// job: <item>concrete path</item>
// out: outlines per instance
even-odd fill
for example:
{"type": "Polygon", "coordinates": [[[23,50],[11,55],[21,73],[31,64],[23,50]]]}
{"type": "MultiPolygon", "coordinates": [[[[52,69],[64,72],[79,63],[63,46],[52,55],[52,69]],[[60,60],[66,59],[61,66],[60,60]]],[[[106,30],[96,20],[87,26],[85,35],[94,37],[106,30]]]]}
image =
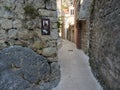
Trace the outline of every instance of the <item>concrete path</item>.
{"type": "Polygon", "coordinates": [[[89,66],[88,59],[89,59],[83,52],[83,51],[76,49],[74,44],[68,41],[64,40],[62,41],[63,45],[59,51],[58,52],[58,56],[59,60],[58,62],[60,63],[61,69],[61,80],[58,86],[52,90],[103,90],[97,81],[94,77],[91,72],[91,70],[89,66]]]}

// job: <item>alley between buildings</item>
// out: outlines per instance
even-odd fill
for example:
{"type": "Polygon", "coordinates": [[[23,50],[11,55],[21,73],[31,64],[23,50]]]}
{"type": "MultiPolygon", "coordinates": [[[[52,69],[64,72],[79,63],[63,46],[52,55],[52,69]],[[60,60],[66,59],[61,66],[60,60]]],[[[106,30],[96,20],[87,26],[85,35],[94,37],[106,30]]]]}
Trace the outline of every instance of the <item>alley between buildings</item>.
{"type": "Polygon", "coordinates": [[[58,86],[52,90],[102,90],[102,88],[99,84],[95,78],[92,74],[89,64],[88,60],[89,60],[88,56],[85,55],[82,50],[80,50],[76,49],[74,44],[68,41],[64,40],[62,42],[62,46],[59,50],[58,52],[58,56],[59,60],[58,61],[61,67],[61,80],[58,86]]]}

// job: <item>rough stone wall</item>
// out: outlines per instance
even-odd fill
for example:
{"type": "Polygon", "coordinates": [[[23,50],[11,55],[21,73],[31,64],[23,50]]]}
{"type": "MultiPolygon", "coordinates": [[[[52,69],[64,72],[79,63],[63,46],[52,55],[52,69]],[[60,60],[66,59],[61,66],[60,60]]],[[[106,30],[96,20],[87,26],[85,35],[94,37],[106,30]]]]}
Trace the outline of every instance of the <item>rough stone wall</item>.
{"type": "Polygon", "coordinates": [[[89,32],[87,26],[87,20],[83,20],[79,21],[81,22],[81,48],[87,55],[88,53],[88,46],[89,42],[87,41],[89,41],[88,36],[89,38],[89,32]]]}
{"type": "Polygon", "coordinates": [[[58,32],[57,21],[58,21],[56,9],[56,0],[0,0],[0,49],[2,49],[9,46],[18,45],[31,48],[32,49],[36,52],[43,55],[43,56],[50,57],[56,57],[57,47],[58,32]],[[51,19],[50,20],[50,28],[51,34],[47,36],[48,35],[41,35],[41,18],[51,19]]]}
{"type": "Polygon", "coordinates": [[[77,44],[79,45],[75,45],[80,49],[81,49],[87,54],[88,54],[89,42],[89,28],[88,30],[89,26],[89,20],[90,12],[90,8],[92,1],[93,0],[75,0],[75,40],[76,44],[77,44]]]}
{"type": "Polygon", "coordinates": [[[79,13],[79,18],[78,16],[79,20],[85,20],[89,18],[90,14],[90,8],[91,10],[90,6],[91,8],[91,4],[93,0],[78,0],[81,6],[80,7],[78,15],[79,13]]]}
{"type": "MultiPolygon", "coordinates": [[[[74,40],[76,44],[77,44],[77,36],[76,38],[77,34],[77,28],[78,30],[77,25],[77,21],[79,14],[78,12],[80,8],[80,3],[79,2],[81,1],[77,0],[74,0],[74,12],[75,10],[74,19],[74,40]]],[[[76,46],[77,46],[77,45],[76,45],[76,46]]]]}
{"type": "Polygon", "coordinates": [[[51,90],[56,86],[57,86],[60,80],[60,68],[58,63],[56,62],[50,63],[48,59],[40,55],[39,55],[29,48],[18,46],[10,46],[10,47],[2,49],[0,52],[0,90],[51,90]]]}
{"type": "Polygon", "coordinates": [[[103,86],[104,90],[120,90],[120,0],[94,0],[93,3],[93,8],[91,12],[90,23],[90,47],[89,49],[90,63],[95,76],[97,77],[103,86]]]}

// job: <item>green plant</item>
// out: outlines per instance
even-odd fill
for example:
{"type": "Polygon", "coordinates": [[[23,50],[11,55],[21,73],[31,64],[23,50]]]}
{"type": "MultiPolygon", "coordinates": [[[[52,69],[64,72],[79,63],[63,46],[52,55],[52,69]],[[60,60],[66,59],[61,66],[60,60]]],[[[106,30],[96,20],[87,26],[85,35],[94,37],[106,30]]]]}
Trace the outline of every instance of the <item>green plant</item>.
{"type": "Polygon", "coordinates": [[[4,6],[5,10],[10,11],[11,9],[11,7],[9,6],[4,6]]]}
{"type": "Polygon", "coordinates": [[[58,28],[61,28],[62,24],[62,17],[59,17],[58,20],[57,24],[58,28]]]}
{"type": "Polygon", "coordinates": [[[62,5],[62,7],[61,5],[62,9],[68,9],[68,6],[62,5]]]}
{"type": "Polygon", "coordinates": [[[30,16],[32,18],[36,18],[34,17],[39,16],[39,12],[36,10],[38,9],[36,9],[31,5],[27,5],[24,7],[25,13],[25,14],[30,16]]]}
{"type": "Polygon", "coordinates": [[[60,24],[61,25],[59,21],[57,23],[58,28],[60,28],[60,24]]]}

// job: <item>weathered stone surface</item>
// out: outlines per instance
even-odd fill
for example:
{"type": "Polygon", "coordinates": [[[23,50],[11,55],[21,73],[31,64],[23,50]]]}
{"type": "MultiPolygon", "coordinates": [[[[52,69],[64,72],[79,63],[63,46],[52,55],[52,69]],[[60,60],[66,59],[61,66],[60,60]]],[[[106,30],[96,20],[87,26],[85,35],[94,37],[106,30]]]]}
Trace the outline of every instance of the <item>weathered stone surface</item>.
{"type": "Polygon", "coordinates": [[[51,37],[54,39],[58,39],[58,29],[53,29],[53,31],[51,31],[51,37]]]}
{"type": "Polygon", "coordinates": [[[56,57],[52,58],[54,57],[48,57],[49,61],[52,62],[57,62],[58,58],[57,55],[56,57]]]}
{"type": "Polygon", "coordinates": [[[56,0],[50,0],[46,2],[46,7],[47,9],[56,10],[57,6],[56,8],[56,0]]]}
{"type": "Polygon", "coordinates": [[[24,23],[24,27],[31,30],[32,28],[32,30],[36,28],[41,28],[41,21],[39,19],[38,17],[38,19],[30,20],[25,21],[24,23]]]}
{"type": "Polygon", "coordinates": [[[58,63],[57,62],[53,62],[51,65],[51,70],[52,76],[51,77],[53,81],[51,81],[53,85],[57,86],[58,83],[56,83],[60,81],[59,80],[60,76],[59,78],[60,72],[59,67],[60,69],[60,67],[58,63]],[[57,77],[54,77],[55,76],[57,77]],[[57,80],[58,80],[58,81],[57,82],[57,80]]]}
{"type": "Polygon", "coordinates": [[[50,46],[55,47],[57,44],[57,42],[55,41],[49,41],[48,46],[50,46]]]}
{"type": "Polygon", "coordinates": [[[57,29],[57,24],[58,20],[57,15],[56,0],[0,0],[0,30],[2,30],[1,32],[4,30],[6,32],[4,33],[0,33],[0,48],[3,48],[7,46],[7,47],[13,45],[19,45],[28,47],[32,49],[36,52],[40,54],[41,54],[43,49],[47,47],[56,47],[57,49],[57,45],[55,43],[54,45],[50,42],[56,42],[55,38],[56,40],[57,38],[58,32],[54,31],[56,32],[54,33],[53,29],[57,29]],[[41,34],[41,27],[42,29],[41,23],[41,19],[43,18],[50,19],[50,31],[52,31],[52,36],[53,34],[52,38],[51,35],[47,35],[45,36],[41,34]],[[40,41],[39,46],[36,43],[35,45],[36,41],[40,41]],[[43,43],[45,44],[43,45],[45,46],[41,47],[43,43]]]}
{"type": "Polygon", "coordinates": [[[22,28],[22,22],[20,20],[17,20],[13,21],[13,28],[22,28]]]}
{"type": "Polygon", "coordinates": [[[91,5],[93,1],[94,0],[81,0],[81,5],[79,13],[79,20],[85,20],[89,18],[91,9],[91,5]]]}
{"type": "Polygon", "coordinates": [[[6,71],[5,71],[1,73],[0,80],[1,80],[0,83],[0,89],[3,90],[24,90],[29,87],[30,87],[30,86],[29,82],[20,77],[16,75],[15,74],[14,72],[6,71]]]}
{"type": "Polygon", "coordinates": [[[60,73],[59,68],[60,68],[57,62],[53,62],[51,65],[51,72],[53,76],[52,78],[54,78],[54,76],[59,76],[56,78],[59,78],[60,73]]]}
{"type": "Polygon", "coordinates": [[[58,18],[56,17],[49,17],[51,22],[53,23],[57,23],[58,22],[58,18]]]}
{"type": "Polygon", "coordinates": [[[0,4],[0,17],[2,17],[3,16],[5,12],[2,6],[0,4]]]}
{"type": "Polygon", "coordinates": [[[15,29],[12,29],[8,31],[8,34],[9,38],[13,38],[13,39],[17,38],[17,33],[19,32],[15,29]]]}
{"type": "Polygon", "coordinates": [[[1,28],[0,33],[0,40],[6,40],[7,36],[5,30],[2,30],[1,28]]]}
{"type": "Polygon", "coordinates": [[[44,9],[39,9],[39,14],[43,16],[49,16],[56,17],[57,16],[57,12],[55,11],[51,11],[44,9]]]}
{"type": "Polygon", "coordinates": [[[43,0],[33,0],[33,4],[37,9],[41,8],[45,8],[45,2],[44,4],[43,0]]]}
{"type": "Polygon", "coordinates": [[[18,37],[22,40],[26,40],[30,39],[29,36],[30,36],[28,31],[26,30],[22,31],[19,31],[18,33],[18,37]]]}
{"type": "Polygon", "coordinates": [[[32,51],[31,49],[19,46],[12,46],[8,48],[6,48],[0,51],[0,90],[50,90],[58,84],[60,77],[59,65],[56,63],[48,63],[48,60],[42,56],[39,55],[32,51]]]}
{"type": "Polygon", "coordinates": [[[89,51],[90,61],[92,68],[93,71],[95,75],[99,80],[103,86],[104,88],[104,90],[119,90],[120,88],[120,54],[119,56],[120,51],[119,47],[120,45],[118,45],[120,41],[120,14],[119,16],[120,10],[120,1],[118,0],[104,0],[98,1],[96,0],[92,3],[94,4],[91,15],[90,20],[90,29],[91,27],[90,34],[90,47],[89,51]]]}
{"type": "Polygon", "coordinates": [[[55,50],[57,49],[53,47],[49,47],[44,49],[43,48],[43,53],[41,53],[45,56],[54,56],[55,55],[57,50],[55,50]]]}
{"type": "Polygon", "coordinates": [[[35,41],[33,45],[33,48],[37,50],[40,50],[44,47],[44,43],[41,41],[35,41]]]}
{"type": "Polygon", "coordinates": [[[55,29],[58,28],[57,23],[52,23],[51,28],[55,29]]]}
{"type": "MultiPolygon", "coordinates": [[[[119,56],[120,50],[120,10],[120,1],[118,0],[81,0],[81,5],[79,4],[80,0],[76,0],[76,2],[75,2],[77,6],[76,5],[77,10],[76,17],[76,21],[80,21],[78,23],[78,31],[79,29],[81,30],[80,39],[81,47],[88,45],[89,51],[90,63],[92,70],[94,74],[100,82],[104,89],[105,90],[119,90],[120,88],[120,54],[119,56]],[[88,36],[88,44],[86,42],[86,38],[83,36],[88,36]],[[92,3],[89,9],[89,6],[92,1],[92,3]],[[87,26],[84,25],[84,21],[87,25],[87,26]],[[89,16],[90,13],[90,18],[89,16]],[[86,31],[87,28],[87,33],[86,31]]],[[[83,48],[82,49],[85,51],[83,48]]]]}
{"type": "Polygon", "coordinates": [[[5,29],[11,29],[12,27],[12,20],[10,20],[4,19],[1,24],[2,28],[5,29]]]}
{"type": "Polygon", "coordinates": [[[41,55],[43,51],[41,50],[37,50],[36,52],[41,55]]]}
{"type": "Polygon", "coordinates": [[[7,46],[5,43],[5,38],[4,40],[0,40],[0,49],[1,49],[7,46]]]}

